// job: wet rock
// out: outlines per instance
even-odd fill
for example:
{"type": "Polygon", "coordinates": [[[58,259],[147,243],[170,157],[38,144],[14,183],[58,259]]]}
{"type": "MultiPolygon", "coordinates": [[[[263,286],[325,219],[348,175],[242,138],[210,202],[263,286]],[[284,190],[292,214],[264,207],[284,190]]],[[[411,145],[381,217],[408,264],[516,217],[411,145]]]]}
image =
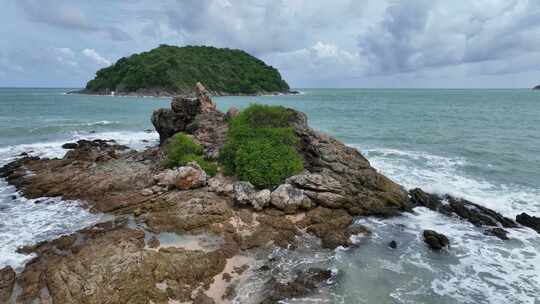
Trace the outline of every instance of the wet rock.
{"type": "Polygon", "coordinates": [[[275,279],[271,279],[268,284],[270,292],[266,299],[261,303],[277,303],[286,299],[302,297],[309,295],[325,284],[333,276],[331,271],[317,268],[311,268],[304,272],[299,272],[294,280],[284,283],[280,282],[275,279]]]}
{"type": "Polygon", "coordinates": [[[16,274],[14,270],[9,266],[7,266],[1,269],[0,270],[0,303],[8,303],[10,298],[11,298],[12,292],[15,284],[16,274]]]}
{"type": "Polygon", "coordinates": [[[388,246],[393,249],[396,249],[397,247],[397,242],[394,240],[393,240],[389,242],[388,246]]]}
{"type": "Polygon", "coordinates": [[[271,193],[271,204],[275,207],[286,212],[290,213],[294,212],[300,208],[309,209],[312,205],[312,201],[305,195],[303,190],[296,188],[289,184],[282,184],[271,193]]]}
{"type": "Polygon", "coordinates": [[[478,227],[487,226],[497,227],[500,226],[507,228],[514,228],[518,226],[514,221],[490,209],[463,199],[453,197],[449,195],[439,196],[427,193],[420,189],[417,188],[410,191],[411,199],[415,206],[421,206],[426,207],[432,210],[437,211],[446,215],[454,215],[466,220],[478,227]]]}
{"type": "Polygon", "coordinates": [[[516,216],[516,221],[522,225],[530,228],[536,231],[536,232],[540,234],[540,217],[532,216],[531,216],[526,213],[522,213],[516,216]]]}
{"type": "Polygon", "coordinates": [[[154,249],[159,247],[160,246],[160,242],[158,238],[156,236],[152,236],[147,243],[148,247],[154,249]]]}
{"type": "Polygon", "coordinates": [[[509,239],[507,235],[508,233],[508,231],[498,227],[494,228],[490,228],[484,231],[485,236],[486,235],[489,235],[497,237],[502,240],[507,240],[509,239]]]}
{"type": "Polygon", "coordinates": [[[62,148],[65,149],[75,149],[79,146],[78,145],[77,143],[66,143],[62,145],[62,148]]]}
{"type": "Polygon", "coordinates": [[[77,143],[67,143],[69,151],[65,154],[64,159],[81,161],[102,162],[114,159],[118,159],[120,157],[119,152],[130,149],[126,146],[117,144],[114,140],[99,140],[101,139],[87,140],[78,140],[77,143]]]}
{"type": "Polygon", "coordinates": [[[449,242],[448,238],[444,235],[432,230],[424,230],[423,233],[424,242],[432,249],[437,251],[442,249],[444,248],[448,248],[449,244],[449,242]]]}
{"type": "Polygon", "coordinates": [[[352,225],[353,221],[353,217],[347,213],[347,211],[340,209],[331,209],[322,207],[318,207],[307,212],[305,218],[298,224],[302,227],[305,227],[308,233],[313,234],[321,239],[321,244],[323,248],[335,249],[340,246],[347,247],[353,245],[351,238],[351,236],[360,234],[365,235],[371,234],[370,232],[366,227],[359,225],[352,225]]]}
{"type": "Polygon", "coordinates": [[[73,236],[73,242],[66,244],[55,240],[43,243],[34,248],[35,259],[27,265],[17,280],[21,289],[16,302],[25,304],[36,303],[166,303],[169,301],[189,302],[193,293],[198,286],[210,284],[214,276],[222,272],[225,266],[226,256],[219,250],[214,252],[190,251],[179,248],[162,248],[158,250],[146,250],[144,242],[144,232],[107,223],[86,229],[73,236]],[[43,300],[43,290],[47,291],[49,302],[43,300]],[[168,285],[166,293],[159,286],[164,283],[168,285]]]}

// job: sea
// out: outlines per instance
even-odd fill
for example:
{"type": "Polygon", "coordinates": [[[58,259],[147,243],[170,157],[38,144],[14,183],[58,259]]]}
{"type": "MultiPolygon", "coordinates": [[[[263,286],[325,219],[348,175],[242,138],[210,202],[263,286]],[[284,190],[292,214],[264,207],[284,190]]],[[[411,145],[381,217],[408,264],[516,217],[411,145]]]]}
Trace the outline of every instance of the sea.
{"type": "MultiPolygon", "coordinates": [[[[540,216],[540,92],[522,89],[300,89],[300,95],[214,97],[218,107],[224,111],[233,106],[243,108],[252,103],[283,105],[305,112],[312,127],[335,137],[362,152],[376,169],[408,189],[418,187],[431,192],[459,196],[493,209],[511,218],[522,212],[540,216]]],[[[372,236],[355,238],[356,247],[322,251],[311,236],[305,235],[305,248],[298,250],[277,249],[272,252],[275,275],[290,273],[311,267],[327,267],[336,273],[332,282],[307,298],[289,300],[283,303],[540,303],[540,235],[528,228],[512,229],[507,242],[484,235],[482,230],[462,220],[441,215],[424,208],[416,208],[414,212],[390,219],[359,218],[355,221],[373,230],[372,236]],[[437,253],[426,249],[420,233],[425,229],[433,229],[449,236],[450,250],[437,253]],[[387,247],[392,239],[398,243],[397,250],[387,247]]],[[[151,125],[150,116],[154,109],[169,106],[170,98],[70,95],[67,89],[0,88],[0,167],[24,152],[43,157],[62,157],[65,152],[60,145],[80,139],[112,139],[138,150],[158,143],[158,136],[151,125]]],[[[33,256],[16,253],[18,247],[58,237],[107,219],[107,215],[90,213],[81,207],[80,202],[51,198],[27,199],[0,178],[0,268],[9,265],[20,271],[33,256]]],[[[264,278],[254,278],[239,288],[237,303],[247,302],[253,291],[262,286],[264,278]]]]}

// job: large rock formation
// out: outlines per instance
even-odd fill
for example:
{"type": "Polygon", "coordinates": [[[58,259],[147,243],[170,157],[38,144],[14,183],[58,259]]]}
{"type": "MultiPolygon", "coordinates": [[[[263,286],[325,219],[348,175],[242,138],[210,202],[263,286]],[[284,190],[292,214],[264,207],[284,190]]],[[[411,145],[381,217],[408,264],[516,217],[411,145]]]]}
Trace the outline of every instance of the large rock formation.
{"type": "Polygon", "coordinates": [[[166,140],[176,133],[181,132],[191,133],[199,143],[203,145],[207,156],[213,157],[217,157],[219,150],[224,144],[228,127],[225,114],[216,109],[216,105],[211,99],[209,93],[202,84],[197,83],[196,88],[196,98],[182,97],[176,97],[172,100],[170,109],[158,109],[153,112],[151,120],[160,137],[160,143],[164,144],[166,140]]]}

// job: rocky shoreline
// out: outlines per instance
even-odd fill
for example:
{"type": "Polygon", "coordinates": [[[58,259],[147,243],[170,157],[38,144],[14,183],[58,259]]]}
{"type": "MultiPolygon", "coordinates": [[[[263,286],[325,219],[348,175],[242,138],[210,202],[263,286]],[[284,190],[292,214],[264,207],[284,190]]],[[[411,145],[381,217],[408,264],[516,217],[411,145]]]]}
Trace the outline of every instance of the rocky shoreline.
{"type": "MultiPolygon", "coordinates": [[[[28,198],[57,197],[84,201],[90,211],[111,214],[114,219],[53,240],[20,248],[18,252],[35,255],[18,274],[10,266],[0,270],[0,303],[231,303],[238,291],[238,287],[254,273],[267,271],[269,279],[252,298],[252,303],[277,303],[288,298],[305,296],[328,284],[336,274],[327,269],[313,268],[297,274],[285,281],[272,275],[270,252],[277,247],[298,250],[304,245],[299,239],[306,234],[319,239],[321,250],[356,246],[351,240],[352,236],[369,237],[371,232],[365,227],[354,223],[354,217],[374,216],[384,218],[398,216],[404,212],[414,212],[415,207],[423,207],[469,222],[485,231],[486,237],[508,238],[508,230],[527,226],[540,233],[540,218],[522,214],[515,221],[487,208],[459,198],[430,194],[418,189],[408,191],[375,170],[357,150],[310,128],[305,114],[291,109],[290,124],[299,139],[298,149],[304,161],[304,172],[288,178],[283,184],[271,189],[257,189],[249,183],[219,172],[211,178],[195,163],[172,169],[163,166],[165,144],[176,132],[185,132],[202,145],[207,158],[214,159],[225,143],[229,120],[239,112],[232,108],[226,114],[219,111],[202,85],[197,85],[195,98],[175,97],[169,109],[157,109],[152,116],[152,122],[160,135],[161,145],[138,152],[111,141],[85,140],[63,145],[68,151],[62,159],[51,159],[23,156],[0,169],[0,175],[28,198]]],[[[418,231],[433,250],[451,250],[452,241],[437,231],[418,231]]]]}
{"type": "MultiPolygon", "coordinates": [[[[85,89],[69,91],[65,94],[79,94],[83,95],[106,96],[138,97],[171,98],[175,97],[179,95],[189,96],[193,96],[195,92],[172,92],[159,89],[149,89],[141,90],[133,92],[119,92],[103,91],[99,92],[93,91],[89,91],[85,89]]],[[[267,96],[290,95],[295,95],[302,94],[298,91],[292,90],[287,92],[260,92],[253,94],[231,94],[226,92],[212,91],[208,92],[213,96],[267,96]]]]}

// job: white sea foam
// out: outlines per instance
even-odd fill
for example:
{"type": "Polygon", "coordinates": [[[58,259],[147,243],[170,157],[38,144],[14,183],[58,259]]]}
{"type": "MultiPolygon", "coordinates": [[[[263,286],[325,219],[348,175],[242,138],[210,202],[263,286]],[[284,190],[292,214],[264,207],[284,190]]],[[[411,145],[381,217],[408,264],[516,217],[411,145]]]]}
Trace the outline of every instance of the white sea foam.
{"type": "Polygon", "coordinates": [[[381,149],[367,149],[362,151],[374,167],[383,173],[409,189],[419,187],[427,191],[440,194],[449,194],[467,199],[498,211],[508,216],[513,217],[521,212],[536,213],[540,212],[540,189],[537,189],[515,185],[498,185],[484,179],[480,179],[469,176],[465,173],[463,168],[467,163],[466,159],[444,157],[422,152],[380,148],[381,149]]]}
{"type": "MultiPolygon", "coordinates": [[[[388,242],[388,239],[398,237],[392,229],[397,226],[402,227],[401,238],[404,233],[413,237],[399,243],[399,260],[387,260],[381,253],[381,266],[391,265],[393,271],[399,273],[402,268],[409,269],[413,266],[424,271],[417,271],[417,276],[421,281],[406,288],[396,288],[395,293],[397,303],[408,303],[420,294],[433,294],[452,299],[455,303],[527,303],[534,304],[540,289],[540,257],[537,253],[540,249],[540,236],[530,229],[513,229],[510,233],[511,240],[505,241],[484,235],[482,230],[466,222],[445,216],[425,208],[416,208],[414,214],[406,214],[400,217],[383,221],[375,221],[368,219],[362,219],[358,222],[372,228],[376,236],[371,240],[376,243],[388,242]],[[444,234],[450,239],[450,251],[433,254],[423,243],[421,232],[426,229],[431,229],[444,234]],[[429,288],[421,292],[427,283],[429,288]]],[[[361,247],[358,254],[362,255],[361,247]]]]}
{"type": "MultiPolygon", "coordinates": [[[[106,219],[110,217],[100,214],[93,214],[84,209],[79,201],[64,201],[60,198],[41,198],[30,200],[26,199],[19,194],[14,187],[8,185],[5,180],[0,179],[0,268],[9,265],[19,270],[32,256],[16,253],[16,249],[20,246],[34,244],[41,241],[53,239],[62,235],[68,234],[106,219]]],[[[5,164],[17,158],[20,153],[25,152],[35,156],[54,158],[63,156],[66,150],[61,148],[64,143],[81,139],[114,139],[120,144],[127,145],[135,149],[140,149],[158,142],[157,132],[140,132],[118,131],[119,132],[81,133],[74,132],[61,141],[53,141],[49,142],[17,145],[0,148],[0,166],[5,164]]]]}

